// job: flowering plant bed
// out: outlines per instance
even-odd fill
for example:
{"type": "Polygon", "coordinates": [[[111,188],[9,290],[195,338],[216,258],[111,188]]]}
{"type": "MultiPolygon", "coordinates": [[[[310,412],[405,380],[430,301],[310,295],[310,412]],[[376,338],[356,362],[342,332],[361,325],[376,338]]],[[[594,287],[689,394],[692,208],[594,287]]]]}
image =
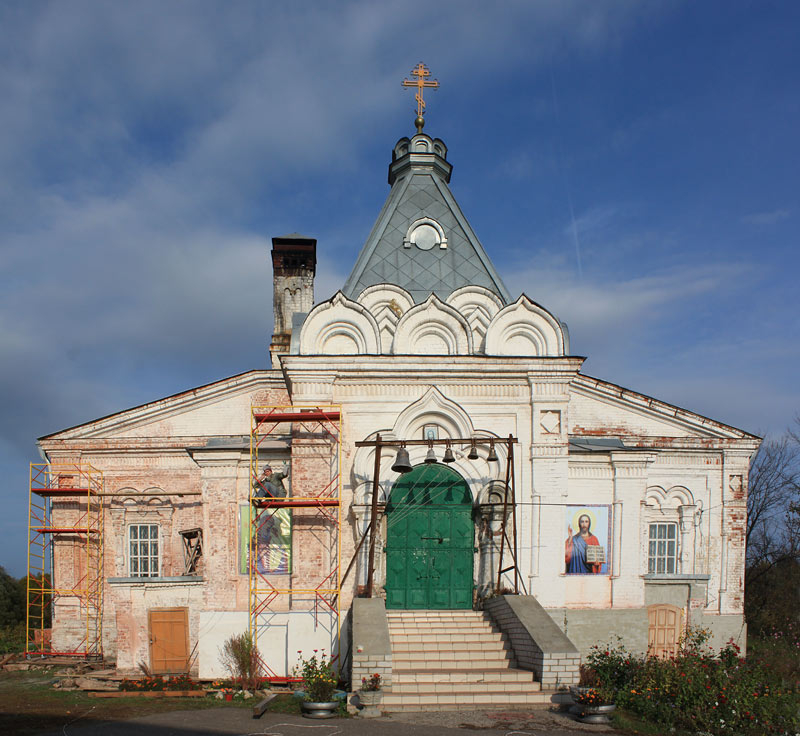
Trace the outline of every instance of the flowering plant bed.
{"type": "MultiPolygon", "coordinates": [[[[689,629],[682,638],[677,652],[670,658],[635,655],[629,652],[620,644],[593,648],[588,658],[588,665],[595,673],[602,686],[615,693],[615,702],[619,707],[667,730],[702,731],[713,736],[754,736],[800,734],[800,681],[795,670],[788,672],[767,666],[756,659],[742,659],[736,642],[730,641],[718,653],[708,646],[709,632],[703,629],[689,629]]],[[[785,645],[797,662],[800,638],[787,631],[785,645]]]]}
{"type": "Polygon", "coordinates": [[[132,692],[169,691],[177,691],[181,692],[188,691],[202,690],[202,685],[198,682],[194,681],[189,675],[183,674],[172,676],[165,680],[162,676],[158,675],[154,676],[149,676],[139,679],[133,679],[123,678],[119,686],[119,691],[132,692]]]}

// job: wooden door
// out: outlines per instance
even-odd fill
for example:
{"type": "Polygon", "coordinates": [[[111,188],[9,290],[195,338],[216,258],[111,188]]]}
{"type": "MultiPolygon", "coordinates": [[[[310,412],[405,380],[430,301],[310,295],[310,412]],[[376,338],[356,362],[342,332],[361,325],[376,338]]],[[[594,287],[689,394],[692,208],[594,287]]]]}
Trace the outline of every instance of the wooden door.
{"type": "Polygon", "coordinates": [[[150,641],[150,663],[151,671],[155,674],[172,674],[186,672],[188,668],[189,647],[188,630],[188,608],[171,608],[169,609],[150,609],[148,613],[150,641]]]}
{"type": "Polygon", "coordinates": [[[673,657],[677,654],[682,628],[683,612],[681,608],[671,605],[663,604],[649,606],[648,611],[649,622],[648,641],[648,653],[653,656],[665,658],[673,657]]]}
{"type": "Polygon", "coordinates": [[[413,609],[448,609],[472,607],[474,546],[474,528],[471,517],[472,497],[466,482],[458,473],[444,465],[433,464],[419,466],[399,479],[392,490],[387,508],[386,608],[413,609]]]}

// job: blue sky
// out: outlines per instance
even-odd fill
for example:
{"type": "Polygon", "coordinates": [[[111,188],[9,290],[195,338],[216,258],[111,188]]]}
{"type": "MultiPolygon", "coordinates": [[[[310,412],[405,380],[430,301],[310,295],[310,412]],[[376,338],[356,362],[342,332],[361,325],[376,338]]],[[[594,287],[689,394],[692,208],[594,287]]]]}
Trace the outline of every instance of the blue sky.
{"type": "Polygon", "coordinates": [[[16,576],[24,573],[28,461],[37,460],[35,437],[249,369],[266,367],[271,324],[270,237],[296,231],[318,238],[317,300],[328,298],[344,282],[388,192],[386,171],[395,140],[413,133],[414,95],[399,84],[419,60],[425,61],[442,86],[428,97],[426,132],[446,140],[454,170],[450,187],[513,295],[524,291],[569,323],[573,353],[589,356],[583,371],[754,432],[782,432],[800,409],[798,296],[800,57],[800,3],[640,1],[434,2],[418,7],[399,2],[109,2],[104,1],[0,3],[0,464],[5,512],[0,520],[0,563],[16,576]]]}

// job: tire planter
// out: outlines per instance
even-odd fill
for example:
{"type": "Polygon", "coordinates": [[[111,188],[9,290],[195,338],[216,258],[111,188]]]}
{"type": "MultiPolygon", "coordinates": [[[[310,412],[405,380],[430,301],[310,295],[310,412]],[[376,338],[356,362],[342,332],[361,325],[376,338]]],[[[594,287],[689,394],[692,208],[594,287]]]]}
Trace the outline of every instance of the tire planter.
{"type": "Polygon", "coordinates": [[[558,707],[559,712],[568,712],[575,703],[572,696],[569,691],[564,690],[558,691],[552,695],[551,702],[558,707]]]}
{"type": "Polygon", "coordinates": [[[311,702],[301,701],[301,707],[302,715],[307,718],[322,719],[335,717],[338,715],[339,701],[321,702],[311,702]]]}
{"type": "Polygon", "coordinates": [[[610,714],[615,711],[616,705],[612,703],[611,704],[595,705],[585,705],[577,704],[572,707],[570,711],[576,718],[580,722],[590,724],[606,724],[610,723],[610,714]]]}

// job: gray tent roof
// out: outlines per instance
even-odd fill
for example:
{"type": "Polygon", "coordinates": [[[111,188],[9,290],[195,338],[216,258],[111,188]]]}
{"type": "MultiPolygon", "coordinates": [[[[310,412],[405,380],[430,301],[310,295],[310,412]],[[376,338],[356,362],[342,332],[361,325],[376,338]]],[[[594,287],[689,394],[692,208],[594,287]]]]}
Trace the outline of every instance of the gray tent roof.
{"type": "Polygon", "coordinates": [[[446,160],[446,148],[440,139],[434,140],[424,134],[417,134],[412,139],[402,138],[395,147],[389,173],[390,193],[343,289],[346,296],[354,300],[368,286],[384,283],[396,284],[409,292],[417,303],[424,301],[433,292],[443,301],[456,289],[469,285],[483,286],[498,295],[505,304],[510,302],[510,295],[447,185],[452,167],[446,160]],[[447,244],[445,248],[435,247],[425,250],[414,245],[408,246],[407,238],[412,224],[423,219],[433,220],[443,229],[447,244]]]}

